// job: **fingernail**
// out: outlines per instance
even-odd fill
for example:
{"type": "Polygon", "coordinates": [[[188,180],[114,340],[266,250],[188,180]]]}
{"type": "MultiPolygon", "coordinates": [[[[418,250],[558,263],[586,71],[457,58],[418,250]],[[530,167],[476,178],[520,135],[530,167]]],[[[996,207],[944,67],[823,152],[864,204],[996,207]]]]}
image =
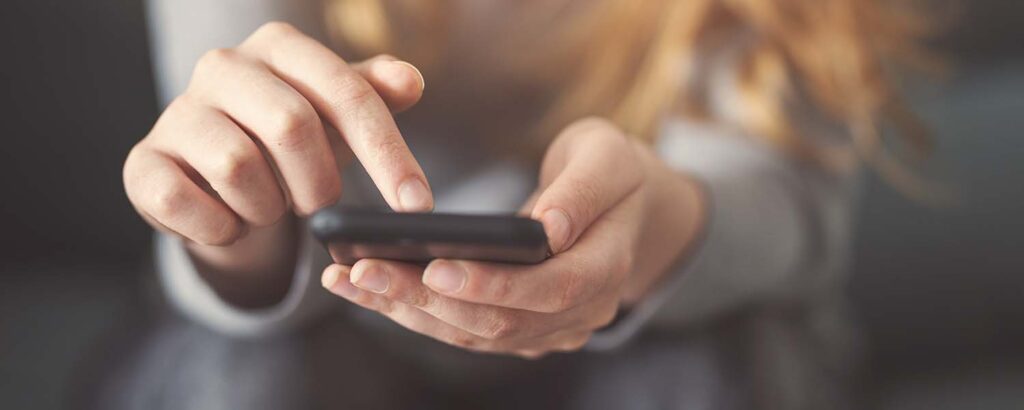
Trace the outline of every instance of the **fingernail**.
{"type": "Polygon", "coordinates": [[[378,266],[372,265],[353,271],[351,277],[351,283],[362,289],[379,294],[384,293],[389,289],[390,282],[388,273],[378,266]]]}
{"type": "Polygon", "coordinates": [[[329,289],[336,283],[338,278],[340,274],[340,269],[330,267],[324,271],[321,279],[323,287],[329,289]]]}
{"type": "Polygon", "coordinates": [[[400,187],[398,192],[399,202],[403,210],[408,212],[415,211],[428,211],[432,208],[431,194],[425,185],[418,178],[413,178],[404,182],[400,187]]]}
{"type": "Polygon", "coordinates": [[[358,289],[353,286],[346,280],[339,280],[342,272],[342,268],[327,268],[321,278],[323,287],[334,293],[347,298],[355,297],[358,293],[358,289]]]}
{"type": "Polygon", "coordinates": [[[446,261],[436,261],[430,265],[424,274],[423,281],[425,284],[433,289],[443,293],[458,293],[465,285],[467,276],[466,271],[462,267],[455,263],[446,261]]]}
{"type": "Polygon", "coordinates": [[[560,209],[554,208],[545,212],[541,218],[541,221],[544,226],[548,236],[551,249],[553,253],[558,253],[564,250],[568,243],[570,234],[570,222],[567,214],[560,209]]]}
{"type": "Polygon", "coordinates": [[[412,64],[405,61],[398,60],[392,62],[394,63],[409,67],[415,71],[420,84],[421,91],[425,89],[425,81],[424,77],[419,69],[412,64]]]}

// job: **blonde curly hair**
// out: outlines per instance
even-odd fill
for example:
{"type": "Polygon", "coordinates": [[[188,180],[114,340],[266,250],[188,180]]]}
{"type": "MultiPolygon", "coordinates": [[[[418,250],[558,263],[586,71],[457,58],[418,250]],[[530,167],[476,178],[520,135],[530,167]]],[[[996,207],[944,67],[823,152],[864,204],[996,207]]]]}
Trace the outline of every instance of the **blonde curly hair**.
{"type": "MultiPolygon", "coordinates": [[[[575,119],[591,115],[607,117],[631,134],[650,142],[666,115],[681,114],[696,120],[710,120],[708,95],[687,89],[686,62],[714,43],[720,34],[741,29],[753,34],[753,43],[744,49],[733,74],[740,90],[743,115],[733,125],[798,158],[830,168],[846,168],[863,162],[873,165],[895,185],[914,191],[913,174],[904,171],[905,160],[921,157],[932,148],[925,128],[901,101],[893,66],[936,67],[936,61],[921,43],[935,28],[915,4],[894,0],[596,0],[558,25],[563,28],[540,49],[531,49],[522,60],[527,62],[522,69],[537,71],[535,78],[557,90],[536,135],[548,135],[575,119]],[[824,143],[801,128],[794,105],[810,106],[828,122],[845,128],[846,144],[824,143]],[[897,130],[884,142],[879,130],[884,126],[897,130]]],[[[386,51],[424,66],[440,63],[436,59],[448,33],[452,8],[451,1],[381,0],[328,0],[329,27],[346,47],[368,55],[386,51]]]]}

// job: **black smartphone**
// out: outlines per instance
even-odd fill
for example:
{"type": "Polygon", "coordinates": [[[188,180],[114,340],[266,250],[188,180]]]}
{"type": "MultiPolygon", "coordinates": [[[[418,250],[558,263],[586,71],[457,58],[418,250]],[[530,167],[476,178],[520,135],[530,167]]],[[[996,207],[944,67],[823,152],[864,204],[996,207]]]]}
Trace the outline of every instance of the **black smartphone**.
{"type": "Polygon", "coordinates": [[[385,259],[416,263],[426,263],[436,258],[474,260],[505,263],[536,264],[546,259],[550,254],[547,238],[541,223],[525,217],[494,215],[469,215],[434,213],[398,213],[373,209],[351,208],[335,206],[318,211],[309,219],[309,226],[314,236],[325,245],[335,262],[350,265],[361,259],[368,258],[385,259]]]}

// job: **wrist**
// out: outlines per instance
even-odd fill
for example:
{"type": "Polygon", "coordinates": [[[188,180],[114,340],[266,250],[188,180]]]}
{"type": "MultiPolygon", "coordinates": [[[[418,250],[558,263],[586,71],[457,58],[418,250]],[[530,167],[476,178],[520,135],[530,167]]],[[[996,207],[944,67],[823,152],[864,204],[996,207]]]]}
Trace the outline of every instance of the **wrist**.
{"type": "Polygon", "coordinates": [[[258,308],[272,305],[280,302],[290,287],[297,255],[296,239],[297,235],[296,218],[290,215],[267,227],[253,228],[242,238],[229,246],[208,246],[186,241],[186,248],[199,274],[221,298],[234,305],[246,308],[258,308]]]}
{"type": "Polygon", "coordinates": [[[690,175],[670,168],[647,147],[637,144],[645,171],[644,194],[646,198],[641,231],[638,242],[633,274],[634,280],[630,280],[624,291],[622,300],[624,305],[631,305],[638,301],[668,273],[685,260],[699,242],[706,223],[707,205],[703,185],[690,175]]]}

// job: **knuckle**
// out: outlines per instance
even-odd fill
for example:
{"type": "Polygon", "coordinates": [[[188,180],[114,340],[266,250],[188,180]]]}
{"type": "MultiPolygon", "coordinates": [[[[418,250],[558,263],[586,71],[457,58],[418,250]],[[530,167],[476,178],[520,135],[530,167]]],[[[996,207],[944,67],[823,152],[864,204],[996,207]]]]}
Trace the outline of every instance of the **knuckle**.
{"type": "MultiPolygon", "coordinates": [[[[375,137],[372,143],[370,155],[372,155],[373,161],[377,164],[395,164],[401,166],[406,163],[409,155],[409,149],[399,133],[395,130],[375,137]]],[[[412,171],[398,171],[399,175],[404,175],[412,171]]]]}
{"type": "Polygon", "coordinates": [[[186,187],[181,183],[172,183],[156,185],[148,198],[146,209],[150,214],[159,219],[164,219],[172,217],[191,203],[186,187]]]}
{"type": "Polygon", "coordinates": [[[140,153],[143,148],[141,147],[142,143],[140,142],[133,146],[129,151],[125,159],[122,171],[122,178],[127,191],[133,191],[136,186],[132,183],[137,175],[142,173],[137,169],[142,162],[142,161],[139,157],[140,153]]]}
{"type": "Polygon", "coordinates": [[[216,72],[226,66],[235,63],[239,57],[236,51],[228,48],[217,48],[205,52],[197,61],[194,71],[194,77],[201,77],[210,73],[216,72]]]}
{"type": "Polygon", "coordinates": [[[202,92],[190,88],[170,101],[167,106],[158,118],[147,138],[153,140],[162,140],[172,142],[181,136],[181,129],[183,125],[191,124],[195,123],[202,113],[207,108],[206,104],[203,100],[202,92]]]}
{"type": "Polygon", "coordinates": [[[256,170],[258,165],[257,160],[263,160],[258,152],[242,148],[239,148],[234,150],[226,152],[219,156],[216,163],[210,171],[212,174],[206,177],[218,183],[231,186],[241,184],[253,175],[256,170]]]}
{"type": "Polygon", "coordinates": [[[253,34],[254,38],[273,39],[295,35],[299,30],[287,22],[279,21],[272,21],[262,24],[253,34]]]}
{"type": "Polygon", "coordinates": [[[375,156],[381,161],[391,161],[395,159],[400,158],[404,155],[404,152],[408,149],[402,140],[400,136],[396,134],[384,136],[375,146],[375,156]]]}
{"type": "Polygon", "coordinates": [[[576,306],[580,301],[584,294],[583,274],[580,269],[575,268],[567,271],[563,276],[560,296],[554,307],[554,312],[564,312],[576,306]]]}
{"type": "Polygon", "coordinates": [[[501,275],[496,278],[491,297],[493,298],[493,302],[501,304],[507,302],[512,297],[513,291],[513,281],[506,275],[501,275]]]}
{"type": "Polygon", "coordinates": [[[181,118],[193,112],[195,105],[194,96],[187,92],[173,98],[168,104],[161,116],[161,120],[164,120],[174,118],[181,118]]]}
{"type": "Polygon", "coordinates": [[[294,148],[302,145],[310,136],[308,130],[320,120],[310,110],[295,103],[295,106],[278,109],[276,113],[271,117],[267,119],[271,143],[280,148],[294,148]]]}
{"type": "Polygon", "coordinates": [[[145,162],[144,158],[140,158],[144,149],[141,142],[134,146],[129,152],[125,160],[122,171],[122,180],[126,194],[129,200],[134,206],[144,209],[152,215],[152,212],[145,200],[146,191],[147,173],[145,170],[145,162]]]}
{"type": "Polygon", "coordinates": [[[404,295],[399,296],[408,304],[422,308],[428,311],[433,310],[436,306],[435,299],[430,296],[428,292],[418,291],[411,291],[404,295]]]}
{"type": "Polygon", "coordinates": [[[490,340],[499,340],[508,338],[514,336],[520,331],[522,327],[519,321],[510,315],[504,314],[500,314],[492,318],[483,333],[484,337],[490,340]]]}
{"type": "Polygon", "coordinates": [[[339,79],[338,87],[338,99],[336,103],[341,112],[350,111],[349,107],[365,105],[371,101],[376,95],[376,91],[367,83],[362,78],[347,72],[340,73],[335,77],[339,79]]]}
{"type": "Polygon", "coordinates": [[[360,292],[362,297],[360,302],[365,306],[386,316],[392,316],[396,311],[395,304],[382,298],[376,297],[365,292],[360,292]]]}

